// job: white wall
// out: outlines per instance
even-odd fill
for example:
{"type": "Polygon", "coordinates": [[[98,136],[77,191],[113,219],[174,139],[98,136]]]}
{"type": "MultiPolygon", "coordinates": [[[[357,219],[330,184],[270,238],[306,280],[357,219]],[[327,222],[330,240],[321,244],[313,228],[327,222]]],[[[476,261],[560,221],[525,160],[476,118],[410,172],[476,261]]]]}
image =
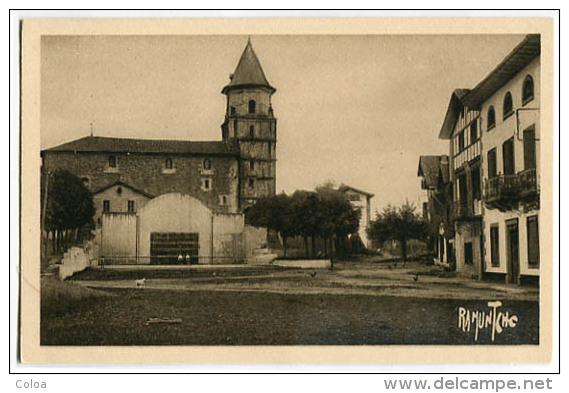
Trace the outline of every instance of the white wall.
{"type": "Polygon", "coordinates": [[[206,264],[211,263],[212,247],[212,226],[213,216],[211,211],[200,201],[188,195],[176,193],[162,195],[149,201],[138,213],[138,255],[142,258],[140,262],[148,263],[150,254],[150,241],[152,232],[182,232],[199,234],[199,263],[206,264]]]}
{"type": "Polygon", "coordinates": [[[150,198],[135,191],[125,185],[119,184],[93,195],[93,199],[95,210],[94,220],[98,225],[98,219],[102,218],[103,202],[105,200],[110,200],[110,212],[128,212],[128,201],[131,200],[135,202],[135,212],[141,209],[147,202],[150,198]],[[120,194],[117,192],[120,187],[120,194]]]}
{"type": "Polygon", "coordinates": [[[112,257],[118,257],[121,259],[129,257],[135,260],[136,254],[136,215],[133,213],[105,213],[102,215],[101,238],[101,256],[107,259],[112,259],[112,257]]]}
{"type": "MultiPolygon", "coordinates": [[[[535,123],[536,140],[540,138],[540,123],[539,110],[521,111],[517,121],[515,114],[503,120],[502,112],[504,95],[509,91],[512,95],[514,111],[518,108],[540,108],[540,61],[539,56],[517,74],[486,101],[481,107],[482,123],[482,139],[483,155],[482,176],[485,181],[488,177],[488,169],[487,154],[492,148],[496,148],[497,173],[503,173],[502,143],[514,136],[515,171],[519,172],[524,169],[523,144],[523,130],[535,123]],[[522,107],[522,84],[527,74],[532,76],[534,83],[534,99],[522,107]],[[496,115],[496,127],[487,131],[487,113],[490,106],[494,107],[496,115]],[[519,139],[516,134],[518,120],[519,122],[519,139]]],[[[523,212],[516,210],[501,212],[496,209],[489,209],[484,207],[485,260],[486,272],[501,273],[507,273],[506,224],[506,220],[518,217],[520,275],[539,275],[539,269],[528,268],[527,241],[527,228],[526,221],[528,216],[537,215],[538,211],[523,212]],[[500,267],[491,267],[490,227],[494,224],[499,224],[500,267]]],[[[540,176],[540,145],[539,140],[536,144],[536,160],[538,185],[540,176]]],[[[539,223],[540,232],[543,226],[539,223]]]]}

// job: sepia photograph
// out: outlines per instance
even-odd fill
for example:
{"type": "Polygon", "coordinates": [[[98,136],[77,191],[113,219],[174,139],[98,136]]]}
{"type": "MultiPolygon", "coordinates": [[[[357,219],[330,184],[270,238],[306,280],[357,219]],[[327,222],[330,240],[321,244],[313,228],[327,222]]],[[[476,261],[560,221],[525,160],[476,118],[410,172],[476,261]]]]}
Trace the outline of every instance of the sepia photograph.
{"type": "Polygon", "coordinates": [[[548,26],[514,28],[510,33],[475,30],[471,33],[417,29],[417,33],[291,33],[238,29],[233,33],[118,34],[113,30],[76,29],[81,22],[68,32],[34,34],[36,125],[23,159],[27,163],[30,209],[36,236],[34,246],[36,285],[39,349],[181,347],[196,348],[281,347],[335,348],[392,348],[420,350],[427,347],[519,349],[522,362],[535,362],[531,349],[551,351],[552,196],[551,41],[548,26]]]}

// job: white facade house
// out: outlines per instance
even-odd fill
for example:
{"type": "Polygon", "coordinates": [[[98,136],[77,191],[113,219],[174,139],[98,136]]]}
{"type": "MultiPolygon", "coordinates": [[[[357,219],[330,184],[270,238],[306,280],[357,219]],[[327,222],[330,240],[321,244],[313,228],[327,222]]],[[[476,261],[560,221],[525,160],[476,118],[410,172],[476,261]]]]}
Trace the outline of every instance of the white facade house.
{"type": "Polygon", "coordinates": [[[361,209],[360,225],[358,231],[358,235],[367,249],[371,249],[371,242],[367,234],[367,229],[369,228],[371,219],[370,204],[370,200],[375,195],[349,186],[343,186],[339,189],[345,193],[351,204],[357,208],[361,209]]]}
{"type": "Polygon", "coordinates": [[[481,154],[484,160],[482,175],[484,185],[483,191],[484,274],[504,275],[507,282],[518,283],[529,277],[540,276],[539,239],[540,128],[540,35],[529,35],[482,81],[464,98],[465,104],[480,111],[482,138],[481,154]]]}

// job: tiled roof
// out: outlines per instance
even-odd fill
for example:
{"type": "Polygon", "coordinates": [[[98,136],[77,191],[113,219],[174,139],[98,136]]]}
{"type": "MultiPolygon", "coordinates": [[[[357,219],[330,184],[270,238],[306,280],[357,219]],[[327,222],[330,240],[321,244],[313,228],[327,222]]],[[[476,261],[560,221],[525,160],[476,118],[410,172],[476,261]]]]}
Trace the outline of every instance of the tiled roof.
{"type": "Polygon", "coordinates": [[[466,95],[471,91],[463,88],[461,89],[455,89],[452,94],[448,105],[443,124],[439,133],[439,139],[449,139],[451,135],[456,122],[459,115],[464,105],[462,101],[466,95]]]}
{"type": "Polygon", "coordinates": [[[151,199],[155,197],[154,195],[148,193],[134,187],[126,183],[121,181],[118,181],[107,185],[92,192],[93,195],[100,193],[110,188],[115,186],[119,186],[119,185],[130,189],[136,193],[140,194],[147,197],[151,199]]]}
{"type": "Polygon", "coordinates": [[[269,83],[265,75],[259,60],[253,49],[250,41],[249,40],[242,55],[235,71],[228,85],[223,88],[222,93],[226,94],[230,90],[233,88],[242,87],[265,87],[269,89],[273,92],[276,91],[269,83]]]}
{"type": "Polygon", "coordinates": [[[236,147],[221,141],[200,141],[166,140],[136,139],[88,136],[42,151],[45,152],[102,152],[125,153],[158,154],[185,154],[208,155],[237,155],[238,151],[236,147]]]}
{"type": "Polygon", "coordinates": [[[421,156],[420,158],[417,175],[424,178],[426,188],[437,188],[439,184],[439,178],[442,177],[442,183],[448,182],[449,176],[449,165],[448,156],[443,155],[441,156],[421,156]]]}
{"type": "Polygon", "coordinates": [[[340,191],[345,192],[349,190],[353,191],[354,192],[365,195],[371,198],[372,196],[373,198],[374,194],[349,186],[345,185],[342,185],[339,189],[340,191]]]}
{"type": "Polygon", "coordinates": [[[520,44],[515,47],[505,59],[464,98],[465,105],[472,109],[479,109],[481,104],[487,99],[496,91],[511,79],[534,59],[540,55],[541,47],[540,34],[528,34],[520,44]]]}

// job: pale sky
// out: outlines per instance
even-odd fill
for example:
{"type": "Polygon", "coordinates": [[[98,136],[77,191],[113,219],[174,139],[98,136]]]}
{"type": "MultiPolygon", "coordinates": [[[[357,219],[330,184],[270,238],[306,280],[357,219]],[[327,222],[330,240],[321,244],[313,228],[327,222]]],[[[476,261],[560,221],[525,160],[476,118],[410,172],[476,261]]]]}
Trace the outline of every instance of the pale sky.
{"type": "MultiPolygon", "coordinates": [[[[419,155],[448,154],[448,141],[438,140],[438,134],[452,91],[457,88],[472,88],[483,78],[524,38],[520,35],[448,35],[284,36],[251,36],[252,43],[269,81],[278,90],[273,97],[273,106],[277,119],[277,191],[293,192],[297,189],[311,189],[328,180],[347,184],[375,194],[372,200],[372,213],[389,203],[402,204],[406,199],[417,204],[422,194],[417,169],[419,155]]],[[[221,140],[220,126],[224,119],[225,97],[220,92],[235,68],[247,41],[247,36],[221,36],[44,36],[42,40],[41,84],[41,148],[47,148],[89,135],[90,123],[94,121],[94,136],[163,139],[221,140]]]]}

